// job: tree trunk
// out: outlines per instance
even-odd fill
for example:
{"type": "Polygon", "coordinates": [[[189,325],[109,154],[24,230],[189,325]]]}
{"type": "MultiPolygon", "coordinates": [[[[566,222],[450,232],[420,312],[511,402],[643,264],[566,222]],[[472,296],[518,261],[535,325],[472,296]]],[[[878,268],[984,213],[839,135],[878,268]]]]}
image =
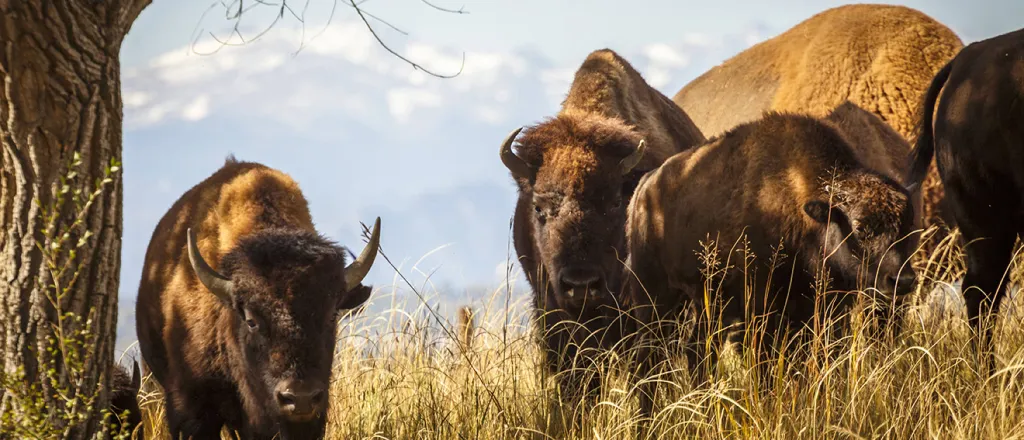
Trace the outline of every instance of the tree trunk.
{"type": "MultiPolygon", "coordinates": [[[[0,364],[0,374],[10,378],[23,371],[23,383],[37,386],[50,422],[66,438],[88,438],[96,430],[98,411],[107,407],[107,388],[115,338],[122,229],[122,187],[118,166],[122,149],[122,106],[119,55],[121,43],[135,19],[151,0],[96,1],[92,0],[33,1],[27,0],[0,0],[0,226],[0,364]],[[68,342],[81,332],[89,346],[77,357],[73,346],[50,343],[52,337],[68,342]],[[54,396],[58,392],[70,392],[70,396],[100,395],[90,406],[54,396]],[[83,423],[61,420],[60,411],[75,411],[86,416],[83,423]]],[[[0,414],[23,414],[29,411],[22,395],[0,386],[0,414]]]]}

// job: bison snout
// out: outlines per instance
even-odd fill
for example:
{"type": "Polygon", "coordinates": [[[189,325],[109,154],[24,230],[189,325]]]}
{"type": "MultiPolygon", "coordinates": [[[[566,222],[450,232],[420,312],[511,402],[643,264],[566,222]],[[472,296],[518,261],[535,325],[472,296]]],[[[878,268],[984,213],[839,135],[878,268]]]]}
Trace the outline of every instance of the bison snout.
{"type": "Polygon", "coordinates": [[[314,418],[316,414],[323,412],[327,402],[326,388],[322,385],[311,381],[297,380],[287,380],[281,382],[276,388],[276,398],[281,414],[290,421],[296,422],[307,421],[314,418]]]}
{"type": "Polygon", "coordinates": [[[912,271],[905,271],[898,276],[890,275],[888,278],[889,283],[893,286],[893,291],[898,295],[906,295],[912,293],[916,285],[917,281],[916,274],[912,271]]]}
{"type": "Polygon", "coordinates": [[[563,293],[572,297],[589,293],[593,295],[597,295],[601,292],[602,282],[600,270],[589,267],[581,267],[580,266],[563,268],[559,274],[559,280],[561,289],[563,293]]]}

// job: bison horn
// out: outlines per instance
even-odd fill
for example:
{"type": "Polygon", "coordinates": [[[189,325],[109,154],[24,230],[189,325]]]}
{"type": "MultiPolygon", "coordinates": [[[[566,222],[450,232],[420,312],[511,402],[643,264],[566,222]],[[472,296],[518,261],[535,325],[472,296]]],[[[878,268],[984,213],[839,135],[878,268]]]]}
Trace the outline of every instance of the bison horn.
{"type": "Polygon", "coordinates": [[[380,218],[377,217],[368,243],[356,260],[351,263],[345,270],[346,289],[350,290],[359,285],[368,273],[373,264],[378,250],[379,242],[380,218]]]}
{"type": "Polygon", "coordinates": [[[532,171],[525,161],[524,161],[513,152],[511,148],[516,137],[524,127],[521,127],[514,130],[506,137],[502,143],[500,151],[500,156],[503,163],[515,177],[529,177],[532,173],[532,171]]]}
{"type": "Polygon", "coordinates": [[[141,381],[141,376],[139,366],[137,361],[133,360],[133,369],[131,381],[130,386],[137,394],[140,389],[141,381]]]}
{"type": "Polygon", "coordinates": [[[230,304],[234,289],[232,281],[218,272],[211,268],[203,258],[197,246],[197,242],[195,232],[192,228],[188,228],[187,232],[188,248],[188,255],[193,270],[200,281],[208,290],[219,298],[230,304]]]}
{"type": "Polygon", "coordinates": [[[645,140],[641,139],[635,151],[620,162],[622,174],[626,174],[633,170],[639,163],[645,152],[646,147],[645,140]]]}

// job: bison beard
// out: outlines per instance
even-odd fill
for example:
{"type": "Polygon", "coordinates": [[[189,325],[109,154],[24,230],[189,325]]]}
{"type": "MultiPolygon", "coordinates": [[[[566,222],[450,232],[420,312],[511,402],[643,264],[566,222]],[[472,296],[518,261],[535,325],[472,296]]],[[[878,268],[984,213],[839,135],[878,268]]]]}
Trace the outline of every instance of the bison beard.
{"type": "Polygon", "coordinates": [[[165,389],[166,413],[171,436],[218,438],[222,425],[246,438],[321,438],[324,434],[338,315],[360,306],[367,300],[372,289],[360,283],[374,262],[379,242],[380,218],[376,220],[368,243],[358,258],[346,267],[344,249],[315,232],[306,201],[296,183],[284,173],[259,164],[238,162],[231,157],[220,170],[185,193],[158,223],[147,252],[137,306],[137,327],[142,354],[154,377],[165,389]]]}

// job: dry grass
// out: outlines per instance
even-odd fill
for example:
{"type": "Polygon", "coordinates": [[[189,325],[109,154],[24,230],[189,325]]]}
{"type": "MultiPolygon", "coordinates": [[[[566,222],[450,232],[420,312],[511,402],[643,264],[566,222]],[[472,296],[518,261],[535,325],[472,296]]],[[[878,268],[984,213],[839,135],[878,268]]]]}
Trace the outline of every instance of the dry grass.
{"type": "MultiPolygon", "coordinates": [[[[1013,324],[998,327],[998,372],[991,377],[980,374],[981,357],[969,339],[960,296],[933,286],[962,278],[962,255],[952,236],[923,266],[927,281],[905,316],[903,332],[886,340],[871,340],[859,320],[847,333],[832,332],[845,324],[823,324],[807,330],[808,340],[774,364],[777,373],[769,385],[758,384],[749,373],[747,349],[727,352],[712,386],[691,390],[684,360],[673,358],[674,375],[667,380],[669,393],[652,425],[651,438],[783,438],[1004,439],[1024,437],[1024,408],[1019,297],[1005,300],[1000,320],[1013,324]]],[[[443,321],[418,299],[410,304],[395,304],[387,313],[357,316],[342,322],[330,410],[329,439],[509,439],[532,438],[610,439],[633,438],[638,419],[636,386],[630,384],[627,364],[612,359],[600,373],[604,386],[597,405],[584,412],[584,426],[567,427],[570,411],[559,402],[553,381],[541,366],[541,353],[526,319],[532,314],[527,298],[508,305],[504,287],[473,310],[474,323],[459,326],[443,321]],[[463,351],[459,335],[465,329],[473,333],[471,348],[463,351]]],[[[141,396],[148,438],[167,438],[159,392],[149,392],[141,396]]],[[[388,301],[389,296],[378,291],[370,301],[388,301]]],[[[156,386],[149,380],[144,389],[156,386]]]]}

